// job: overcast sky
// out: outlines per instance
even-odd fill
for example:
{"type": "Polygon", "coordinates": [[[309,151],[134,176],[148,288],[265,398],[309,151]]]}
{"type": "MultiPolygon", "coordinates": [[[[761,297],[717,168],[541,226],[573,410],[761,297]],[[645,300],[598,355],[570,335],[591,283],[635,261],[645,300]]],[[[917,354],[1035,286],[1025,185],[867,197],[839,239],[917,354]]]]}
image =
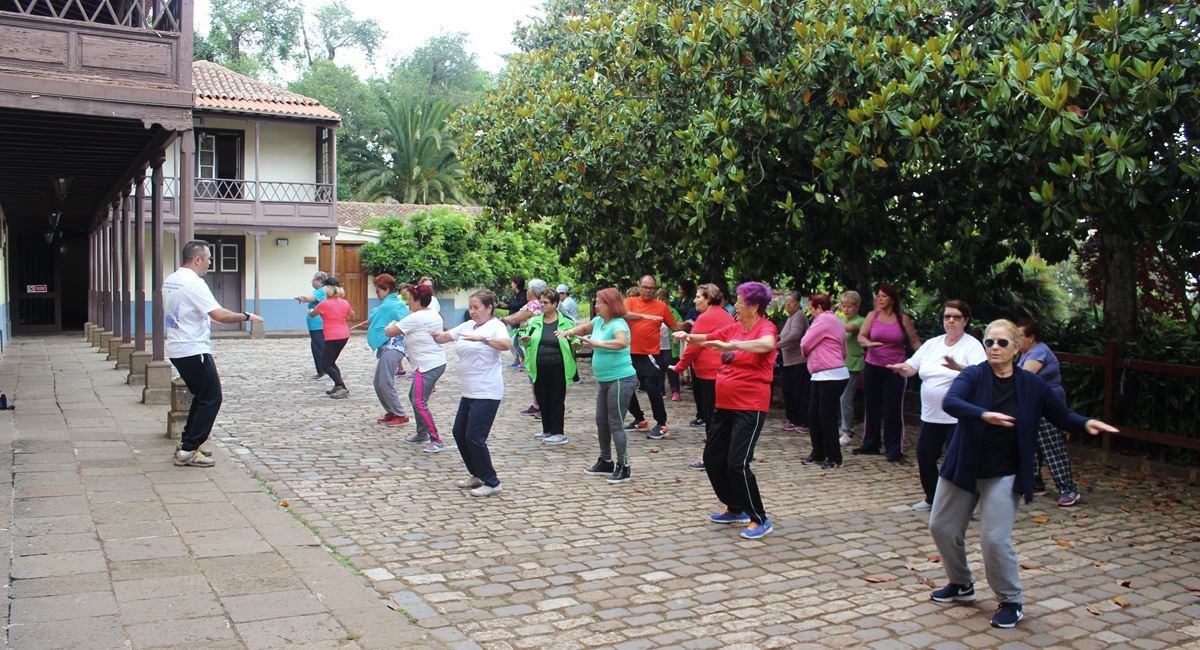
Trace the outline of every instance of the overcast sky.
{"type": "MultiPolygon", "coordinates": [[[[357,18],[375,18],[388,34],[381,52],[376,53],[373,66],[355,52],[338,53],[337,62],[354,66],[364,78],[382,70],[390,59],[408,53],[438,33],[467,32],[469,49],[474,52],[481,67],[493,73],[505,65],[501,55],[515,50],[511,42],[513,27],[517,21],[528,22],[528,18],[539,13],[542,0],[361,0],[344,0],[357,18]]],[[[211,0],[195,0],[195,28],[197,33],[207,33],[211,0]]],[[[325,0],[300,0],[306,8],[318,6],[325,0]]]]}

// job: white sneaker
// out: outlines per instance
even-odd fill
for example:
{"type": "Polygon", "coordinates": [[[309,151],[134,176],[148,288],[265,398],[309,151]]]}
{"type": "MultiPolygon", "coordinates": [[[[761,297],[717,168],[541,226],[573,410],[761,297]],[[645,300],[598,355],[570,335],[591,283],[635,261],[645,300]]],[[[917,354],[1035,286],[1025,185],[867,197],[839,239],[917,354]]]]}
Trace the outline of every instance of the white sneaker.
{"type": "Polygon", "coordinates": [[[533,434],[534,437],[540,439],[544,438],[548,435],[545,432],[539,431],[533,434]]]}
{"type": "Polygon", "coordinates": [[[980,516],[980,512],[981,508],[978,502],[972,513],[971,518],[973,520],[978,520],[980,516]]]}
{"type": "Polygon", "coordinates": [[[204,467],[204,468],[213,467],[216,463],[211,457],[207,456],[198,450],[190,451],[184,451],[181,449],[174,454],[174,465],[179,466],[204,467]]]}
{"type": "Polygon", "coordinates": [[[484,497],[493,495],[501,492],[503,486],[499,485],[493,486],[481,485],[480,486],[470,490],[470,495],[478,497],[484,497]]]}
{"type": "Polygon", "coordinates": [[[912,510],[922,512],[931,510],[932,505],[923,499],[911,505],[912,510]]]}
{"type": "Polygon", "coordinates": [[[554,435],[545,437],[542,441],[546,444],[553,445],[559,445],[566,444],[568,440],[565,435],[559,434],[554,435]]]}
{"type": "Polygon", "coordinates": [[[469,478],[458,480],[455,484],[458,488],[465,489],[471,489],[479,487],[483,485],[482,481],[478,478],[473,476],[469,478]]]}
{"type": "Polygon", "coordinates": [[[839,438],[839,446],[846,446],[850,444],[852,438],[848,434],[842,433],[839,438]]]}

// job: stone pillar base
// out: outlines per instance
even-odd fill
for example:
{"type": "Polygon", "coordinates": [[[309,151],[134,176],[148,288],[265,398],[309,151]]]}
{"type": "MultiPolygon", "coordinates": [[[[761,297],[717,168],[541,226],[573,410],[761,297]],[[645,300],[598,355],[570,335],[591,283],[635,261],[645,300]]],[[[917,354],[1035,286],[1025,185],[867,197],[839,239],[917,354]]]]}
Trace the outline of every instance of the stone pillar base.
{"type": "Polygon", "coordinates": [[[129,385],[145,385],[145,379],[146,367],[152,358],[152,353],[148,351],[138,351],[134,350],[130,355],[129,373],[126,382],[129,385]]]}
{"type": "Polygon", "coordinates": [[[120,337],[114,334],[110,339],[109,343],[107,361],[116,361],[118,358],[118,352],[122,342],[120,337]]]}
{"type": "Polygon", "coordinates": [[[171,395],[172,367],[168,361],[149,361],[146,366],[145,373],[146,382],[142,400],[143,404],[169,404],[171,395]]]}
{"type": "Polygon", "coordinates": [[[116,369],[126,369],[130,368],[130,363],[131,355],[135,348],[134,344],[131,342],[129,343],[122,343],[118,346],[117,353],[117,360],[116,369]]]}
{"type": "Polygon", "coordinates": [[[97,346],[99,351],[107,354],[113,336],[113,332],[109,330],[101,330],[98,335],[97,342],[97,346]]]}
{"type": "Polygon", "coordinates": [[[84,324],[83,329],[83,333],[82,337],[86,340],[90,340],[91,332],[95,325],[89,321],[84,324]]]}
{"type": "Polygon", "coordinates": [[[88,338],[89,344],[93,347],[97,347],[99,344],[99,340],[100,334],[103,330],[99,324],[95,324],[89,333],[88,338]]]}
{"type": "Polygon", "coordinates": [[[261,322],[254,322],[250,322],[251,332],[251,338],[256,339],[261,339],[265,337],[265,323],[261,322]]]}
{"type": "Polygon", "coordinates": [[[170,402],[171,407],[167,417],[167,437],[180,442],[183,430],[186,424],[187,416],[190,409],[193,397],[182,378],[177,378],[172,381],[170,402]]]}

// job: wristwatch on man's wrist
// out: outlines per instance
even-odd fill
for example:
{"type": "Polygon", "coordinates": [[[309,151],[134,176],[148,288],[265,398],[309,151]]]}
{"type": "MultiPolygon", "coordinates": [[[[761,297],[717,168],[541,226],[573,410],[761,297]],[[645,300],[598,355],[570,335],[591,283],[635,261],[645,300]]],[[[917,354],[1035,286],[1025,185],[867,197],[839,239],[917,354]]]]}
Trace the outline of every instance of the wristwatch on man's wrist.
{"type": "Polygon", "coordinates": [[[242,312],[245,318],[245,321],[249,321],[250,319],[249,313],[244,311],[245,312],[242,312]]]}

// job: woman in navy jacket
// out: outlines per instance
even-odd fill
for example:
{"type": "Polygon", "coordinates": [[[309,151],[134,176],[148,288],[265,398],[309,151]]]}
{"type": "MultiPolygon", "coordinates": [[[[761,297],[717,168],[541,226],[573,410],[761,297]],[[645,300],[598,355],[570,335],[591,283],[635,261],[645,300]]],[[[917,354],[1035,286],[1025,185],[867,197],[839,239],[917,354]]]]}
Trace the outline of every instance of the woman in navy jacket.
{"type": "Polygon", "coordinates": [[[987,362],[963,369],[943,400],[943,411],[959,419],[940,472],[929,525],[950,584],[931,593],[935,602],[975,601],[975,589],[965,550],[965,534],[973,509],[979,503],[981,548],[986,577],[1000,606],[990,621],[993,627],[1012,628],[1023,618],[1021,589],[1016,551],[1011,537],[1020,495],[1032,502],[1036,430],[1043,417],[1061,429],[1097,435],[1102,432],[1116,432],[1115,428],[1098,420],[1086,418],[1068,409],[1041,378],[1014,365],[1021,336],[1016,325],[1006,319],[989,323],[983,343],[987,354],[987,362]]]}

